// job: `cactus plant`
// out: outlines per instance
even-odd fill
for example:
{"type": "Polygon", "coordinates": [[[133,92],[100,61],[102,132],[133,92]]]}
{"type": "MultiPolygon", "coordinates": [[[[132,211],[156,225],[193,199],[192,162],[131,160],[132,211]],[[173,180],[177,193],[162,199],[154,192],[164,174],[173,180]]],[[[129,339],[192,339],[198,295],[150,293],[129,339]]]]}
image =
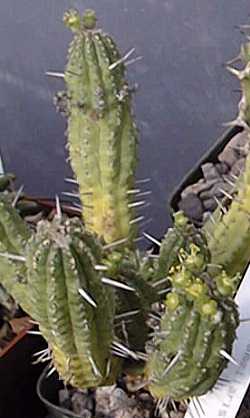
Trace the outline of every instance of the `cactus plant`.
{"type": "Polygon", "coordinates": [[[212,276],[209,271],[209,266],[201,247],[191,243],[189,251],[181,251],[182,262],[171,269],[170,279],[172,286],[171,292],[167,296],[165,302],[166,309],[153,335],[153,340],[150,344],[150,354],[147,366],[147,372],[150,390],[156,397],[163,398],[167,395],[175,399],[180,400],[204,394],[214,385],[225,365],[225,358],[222,362],[220,358],[224,352],[231,352],[238,320],[238,315],[236,307],[231,298],[234,288],[228,290],[226,278],[230,280],[223,271],[213,272],[212,276]]]}
{"type": "MultiPolygon", "coordinates": [[[[237,273],[243,273],[249,262],[250,230],[250,155],[248,151],[244,169],[237,181],[233,179],[235,183],[232,193],[224,192],[224,201],[217,210],[212,220],[208,221],[204,228],[207,236],[209,249],[210,249],[213,263],[218,264],[222,264],[228,273],[235,275],[237,273]]],[[[231,126],[240,126],[244,128],[250,140],[250,115],[249,111],[250,105],[250,57],[249,53],[250,43],[248,42],[242,45],[240,53],[238,57],[230,62],[230,64],[236,61],[241,61],[244,69],[237,69],[228,65],[228,70],[240,80],[242,95],[239,105],[239,111],[236,119],[228,124],[231,126]]]]}
{"type": "Polygon", "coordinates": [[[236,216],[232,227],[230,219],[218,223],[218,232],[214,231],[213,236],[218,236],[226,221],[230,224],[227,230],[220,235],[228,234],[231,227],[237,228],[239,238],[232,252],[225,247],[225,257],[216,260],[216,246],[206,238],[204,231],[197,231],[180,212],[175,214],[173,227],[167,232],[161,243],[147,234],[160,248],[159,255],[142,254],[135,248],[136,226],[141,217],[135,215],[135,208],[145,205],[144,200],[133,201],[132,196],[140,197],[143,193],[135,188],[135,176],[137,133],[131,107],[131,91],[125,79],[125,60],[129,54],[121,56],[113,40],[96,27],[96,18],[94,12],[87,10],[83,17],[73,9],[65,14],[64,22],[74,33],[64,77],[67,91],[57,96],[57,104],[62,106],[68,120],[68,148],[72,167],[76,178],[73,182],[79,185],[79,196],[83,205],[82,220],[64,218],[57,200],[57,214],[53,221],[41,220],[34,231],[29,230],[22,219],[5,200],[0,200],[0,247],[4,256],[0,265],[2,269],[1,281],[39,325],[40,331],[48,341],[48,349],[40,358],[51,358],[53,370],[54,366],[65,381],[82,388],[113,383],[121,371],[131,371],[131,360],[139,364],[149,389],[159,399],[170,396],[178,400],[187,399],[205,393],[213,387],[230,357],[238,320],[237,307],[232,299],[239,281],[235,271],[242,272],[248,257],[247,251],[240,259],[238,248],[243,241],[249,241],[247,234],[249,222],[248,207],[249,192],[245,184],[249,182],[248,166],[240,186],[242,190],[229,211],[234,209],[238,216],[248,216],[246,227],[236,216]],[[151,332],[150,315],[158,305],[156,328],[151,332]],[[241,203],[237,210],[238,198],[241,203]]]}
{"type": "Polygon", "coordinates": [[[103,383],[109,377],[108,366],[111,370],[111,357],[110,346],[113,339],[114,314],[115,313],[112,289],[106,289],[100,278],[100,273],[94,269],[100,258],[98,244],[94,238],[87,233],[79,220],[75,218],[64,222],[56,217],[52,222],[42,221],[38,224],[37,232],[28,243],[27,258],[27,268],[28,296],[32,303],[31,313],[33,318],[38,321],[40,330],[48,341],[53,354],[53,361],[62,377],[78,387],[94,386],[103,383]]]}
{"type": "Polygon", "coordinates": [[[65,71],[65,77],[68,119],[68,144],[71,163],[79,185],[79,191],[83,206],[83,217],[86,228],[104,238],[107,243],[124,238],[130,240],[135,236],[135,224],[133,220],[133,208],[136,204],[131,201],[130,191],[134,189],[134,176],[136,161],[136,152],[137,132],[130,105],[131,93],[124,75],[125,68],[118,49],[110,37],[95,28],[96,22],[95,16],[91,11],[86,13],[81,20],[77,12],[70,11],[64,15],[65,24],[74,31],[74,38],[69,49],[68,62],[65,71]]]}

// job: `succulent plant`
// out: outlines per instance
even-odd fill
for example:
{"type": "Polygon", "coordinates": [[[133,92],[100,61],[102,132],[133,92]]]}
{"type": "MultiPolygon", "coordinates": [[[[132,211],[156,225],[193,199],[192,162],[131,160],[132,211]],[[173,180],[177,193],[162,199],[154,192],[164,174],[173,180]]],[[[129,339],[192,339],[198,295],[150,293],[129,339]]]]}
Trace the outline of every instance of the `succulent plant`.
{"type": "Polygon", "coordinates": [[[135,234],[135,228],[133,208],[140,203],[132,201],[135,175],[137,132],[131,109],[131,91],[125,78],[125,66],[118,50],[111,37],[96,28],[96,15],[90,11],[81,18],[78,12],[70,11],[64,15],[64,22],[74,33],[74,38],[69,48],[68,61],[65,71],[66,94],[68,121],[68,144],[70,159],[79,187],[79,192],[83,206],[83,217],[86,228],[102,236],[107,243],[122,239],[131,240],[135,234]]]}
{"type": "MultiPolygon", "coordinates": [[[[26,291],[26,267],[24,263],[23,252],[31,233],[27,225],[14,206],[12,201],[13,197],[10,193],[4,194],[3,192],[0,198],[0,232],[1,236],[0,243],[0,251],[2,256],[0,265],[1,283],[6,289],[18,302],[22,304],[23,308],[28,311],[30,307],[29,301],[27,300],[25,295],[26,291]]],[[[8,179],[4,179],[4,175],[1,182],[7,187],[8,185],[8,179]]]]}
{"type": "MultiPolygon", "coordinates": [[[[214,242],[207,242],[205,231],[199,231],[180,213],[175,214],[173,225],[161,242],[146,234],[144,235],[159,247],[159,255],[154,255],[149,251],[143,254],[135,248],[136,226],[142,217],[135,214],[135,208],[144,206],[146,193],[135,188],[137,133],[131,107],[131,91],[125,79],[125,64],[129,53],[122,57],[112,39],[96,27],[96,18],[94,12],[87,10],[83,17],[72,9],[64,15],[65,24],[74,32],[74,39],[70,46],[65,75],[66,92],[57,95],[57,102],[68,118],[68,145],[70,160],[76,179],[70,181],[79,186],[79,195],[83,207],[82,219],[65,217],[61,212],[59,199],[57,202],[57,213],[53,221],[43,220],[39,222],[35,231],[31,231],[5,197],[0,202],[0,246],[3,256],[0,263],[1,281],[39,325],[40,331],[48,341],[48,349],[39,354],[38,360],[52,359],[51,374],[55,368],[65,381],[82,388],[113,383],[121,371],[129,371],[134,363],[139,364],[148,386],[155,397],[162,399],[170,396],[178,400],[188,399],[205,393],[213,387],[230,357],[238,320],[238,313],[233,298],[239,278],[230,270],[242,272],[248,253],[240,260],[225,247],[223,259],[216,259],[214,242]],[[152,317],[158,322],[152,325],[152,317]]],[[[242,186],[238,216],[246,215],[249,190],[242,186]]],[[[235,218],[239,238],[235,245],[236,251],[241,240],[249,240],[243,223],[235,218]]],[[[249,182],[248,170],[240,184],[249,182]]],[[[218,220],[218,231],[224,227],[218,220]]],[[[237,198],[229,209],[237,205],[237,198]]]]}
{"type": "Polygon", "coordinates": [[[115,312],[114,295],[111,289],[105,287],[101,280],[100,273],[94,268],[100,261],[100,249],[97,240],[86,232],[81,222],[76,218],[64,220],[55,217],[52,222],[44,221],[39,222],[36,233],[28,243],[27,254],[27,296],[32,302],[31,316],[38,321],[40,330],[48,341],[53,354],[53,361],[60,374],[66,381],[70,381],[74,386],[83,387],[95,386],[105,382],[112,368],[110,347],[114,337],[114,318],[115,312]]]}
{"type": "Polygon", "coordinates": [[[158,398],[163,398],[167,395],[177,400],[183,400],[204,394],[216,383],[222,370],[225,366],[226,360],[221,358],[225,352],[231,352],[235,336],[235,331],[238,325],[238,312],[232,298],[234,288],[228,289],[226,279],[230,281],[225,272],[221,270],[211,275],[207,258],[207,251],[203,252],[203,248],[191,243],[188,251],[180,251],[181,262],[171,269],[169,279],[172,286],[165,300],[165,311],[153,334],[153,339],[150,343],[150,353],[146,368],[151,392],[158,398]]]}
{"type": "MultiPolygon", "coordinates": [[[[245,167],[238,179],[231,179],[235,183],[231,193],[225,191],[223,201],[210,221],[205,225],[204,230],[206,233],[213,263],[223,265],[226,271],[234,276],[237,273],[243,273],[249,262],[250,234],[250,154],[248,150],[245,167]]],[[[237,69],[228,65],[228,70],[240,80],[242,95],[239,105],[239,111],[236,119],[228,124],[231,126],[241,126],[246,132],[249,138],[248,148],[249,150],[250,136],[250,54],[250,43],[248,42],[242,45],[240,53],[238,57],[230,62],[229,65],[236,61],[240,61],[243,67],[242,69],[237,69]]]]}

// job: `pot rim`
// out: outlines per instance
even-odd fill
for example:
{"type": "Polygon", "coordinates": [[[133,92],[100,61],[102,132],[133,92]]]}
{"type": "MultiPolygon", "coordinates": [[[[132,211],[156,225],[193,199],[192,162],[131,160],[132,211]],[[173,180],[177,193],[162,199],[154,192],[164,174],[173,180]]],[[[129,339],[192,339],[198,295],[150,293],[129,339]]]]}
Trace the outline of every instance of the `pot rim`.
{"type": "Polygon", "coordinates": [[[54,410],[61,414],[65,415],[69,418],[81,418],[81,416],[76,414],[71,411],[60,406],[54,404],[44,397],[42,393],[41,392],[41,386],[43,382],[47,377],[46,376],[48,372],[51,365],[47,365],[39,377],[37,382],[36,385],[36,391],[39,398],[48,408],[50,410],[54,410]]]}

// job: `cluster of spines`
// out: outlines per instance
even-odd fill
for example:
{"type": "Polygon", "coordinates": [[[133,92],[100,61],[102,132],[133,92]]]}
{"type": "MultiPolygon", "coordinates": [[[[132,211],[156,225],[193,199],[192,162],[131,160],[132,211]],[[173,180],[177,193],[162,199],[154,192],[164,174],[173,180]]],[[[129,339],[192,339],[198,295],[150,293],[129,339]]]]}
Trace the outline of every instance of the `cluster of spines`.
{"type": "Polygon", "coordinates": [[[68,129],[68,144],[71,164],[79,184],[80,197],[83,203],[83,216],[86,227],[104,238],[107,243],[126,238],[130,241],[134,236],[135,224],[131,223],[136,203],[131,201],[131,195],[127,192],[134,188],[134,177],[136,161],[137,131],[131,111],[131,92],[124,77],[125,66],[118,50],[112,39],[101,31],[95,29],[95,23],[94,14],[89,21],[89,12],[82,18],[76,13],[72,11],[67,13],[65,20],[66,24],[74,30],[75,34],[69,50],[68,61],[65,72],[65,79],[67,91],[68,129]]]}

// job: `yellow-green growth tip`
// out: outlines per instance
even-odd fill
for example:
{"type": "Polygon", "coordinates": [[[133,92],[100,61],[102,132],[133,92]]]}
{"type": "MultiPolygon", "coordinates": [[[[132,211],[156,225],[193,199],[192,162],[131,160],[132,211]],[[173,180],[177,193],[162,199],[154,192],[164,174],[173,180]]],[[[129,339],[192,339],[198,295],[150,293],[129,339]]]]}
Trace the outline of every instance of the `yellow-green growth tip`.
{"type": "Polygon", "coordinates": [[[83,17],[83,23],[84,29],[91,30],[95,29],[97,20],[95,11],[91,9],[87,9],[84,14],[83,17]]]}
{"type": "Polygon", "coordinates": [[[81,20],[80,13],[75,9],[70,9],[64,13],[63,20],[65,26],[72,30],[74,32],[78,31],[80,28],[81,24],[81,20]]]}

